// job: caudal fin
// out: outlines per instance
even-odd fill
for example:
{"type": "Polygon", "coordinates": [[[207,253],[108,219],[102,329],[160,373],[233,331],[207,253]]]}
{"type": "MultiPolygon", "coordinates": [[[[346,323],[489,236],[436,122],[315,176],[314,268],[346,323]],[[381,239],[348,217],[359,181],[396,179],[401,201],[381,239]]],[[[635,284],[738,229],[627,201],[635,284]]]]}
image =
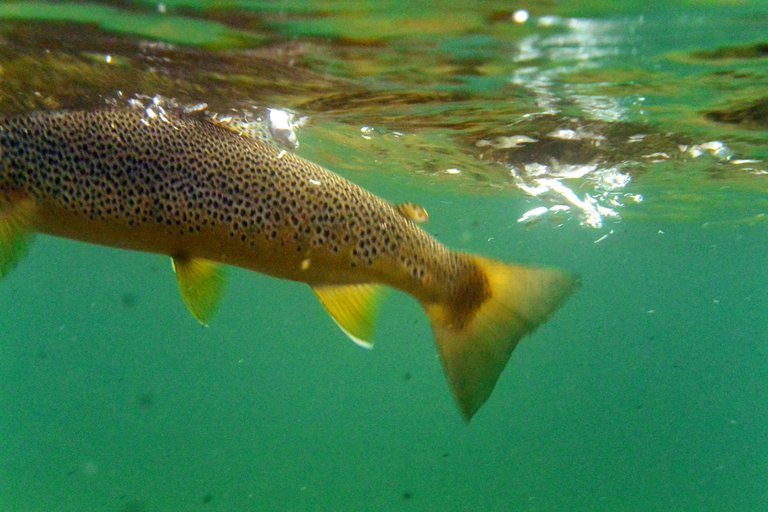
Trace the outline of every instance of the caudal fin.
{"type": "Polygon", "coordinates": [[[557,270],[509,265],[475,256],[467,256],[472,263],[469,281],[460,290],[473,290],[469,297],[456,296],[444,303],[427,303],[423,305],[430,319],[444,369],[454,396],[465,419],[469,421],[490,395],[512,352],[521,338],[532,331],[548,317],[577,286],[574,278],[557,270]]]}

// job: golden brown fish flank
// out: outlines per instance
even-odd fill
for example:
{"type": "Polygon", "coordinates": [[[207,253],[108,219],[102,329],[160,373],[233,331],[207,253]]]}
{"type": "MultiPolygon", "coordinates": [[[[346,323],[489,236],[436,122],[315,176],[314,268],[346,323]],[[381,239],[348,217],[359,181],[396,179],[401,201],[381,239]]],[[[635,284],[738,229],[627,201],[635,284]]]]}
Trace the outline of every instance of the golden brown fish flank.
{"type": "MultiPolygon", "coordinates": [[[[46,114],[12,118],[1,121],[0,146],[3,150],[1,187],[17,189],[41,202],[100,222],[115,223],[129,227],[156,226],[168,237],[211,231],[231,242],[237,241],[258,252],[264,244],[292,251],[303,261],[307,252],[327,251],[332,254],[348,248],[343,260],[349,267],[370,266],[381,256],[397,257],[415,279],[425,275],[424,256],[439,248],[385,202],[320,167],[272,147],[206,121],[192,118],[149,119],[139,112],[101,111],[46,114]],[[402,250],[416,243],[424,248],[406,255],[402,250]]],[[[237,256],[225,253],[218,256],[237,261],[237,256]]],[[[57,231],[40,225],[42,231],[57,231]]],[[[134,247],[140,250],[153,250],[149,247],[134,247]]]]}
{"type": "Polygon", "coordinates": [[[205,323],[216,307],[222,283],[218,263],[230,264],[309,284],[336,322],[358,343],[369,343],[379,284],[397,288],[415,296],[429,314],[450,383],[464,415],[469,418],[486,399],[518,339],[545,319],[574,287],[571,278],[552,270],[515,267],[447,250],[413,222],[426,220],[426,211],[415,205],[394,206],[342,178],[291,153],[201,118],[135,111],[109,110],[90,112],[55,112],[0,119],[0,270],[7,271],[18,258],[27,232],[34,231],[106,245],[172,256],[183,299],[197,319],[205,323]]]}

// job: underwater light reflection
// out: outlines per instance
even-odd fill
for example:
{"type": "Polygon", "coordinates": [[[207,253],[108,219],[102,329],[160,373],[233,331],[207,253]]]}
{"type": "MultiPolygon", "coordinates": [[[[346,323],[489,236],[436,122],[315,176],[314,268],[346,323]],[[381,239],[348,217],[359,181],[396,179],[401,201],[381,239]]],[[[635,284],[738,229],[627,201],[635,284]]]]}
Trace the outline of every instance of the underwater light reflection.
{"type": "MultiPolygon", "coordinates": [[[[620,99],[597,94],[596,84],[568,84],[564,77],[583,70],[601,67],[606,59],[614,59],[629,50],[627,24],[607,21],[546,16],[538,18],[538,32],[520,41],[514,61],[521,65],[509,79],[530,92],[539,111],[532,115],[572,115],[574,108],[578,110],[577,116],[612,123],[627,121],[628,110],[620,99]]],[[[642,202],[642,196],[625,192],[632,178],[620,169],[627,164],[573,163],[558,161],[553,158],[549,163],[535,162],[509,165],[513,183],[527,194],[547,202],[546,206],[539,205],[524,213],[517,221],[523,223],[535,222],[547,216],[559,218],[564,214],[573,213],[582,225],[593,228],[601,228],[607,218],[619,219],[618,209],[627,201],[642,202]]],[[[572,141],[587,141],[599,147],[606,138],[600,133],[563,127],[552,131],[547,136],[551,138],[572,141]]],[[[530,142],[514,140],[516,146],[530,142]]]]}
{"type": "Polygon", "coordinates": [[[582,225],[593,228],[602,228],[606,218],[620,219],[618,208],[622,207],[627,200],[638,203],[643,199],[641,195],[628,194],[623,191],[631,180],[630,175],[622,172],[616,167],[602,167],[596,164],[576,165],[553,162],[549,165],[537,163],[510,167],[510,172],[516,186],[529,195],[546,201],[550,206],[538,206],[526,212],[517,221],[521,223],[530,223],[541,219],[548,214],[556,217],[565,212],[574,211],[582,225]],[[582,188],[585,183],[590,183],[592,190],[580,197],[573,189],[582,188]],[[569,186],[565,180],[578,180],[577,186],[569,186]]]}
{"type": "Polygon", "coordinates": [[[539,18],[538,26],[545,32],[556,30],[554,34],[537,33],[523,39],[518,44],[514,61],[522,65],[511,76],[510,81],[527,89],[532,93],[537,105],[544,114],[560,113],[561,107],[575,105],[589,118],[611,121],[623,120],[627,112],[615,98],[589,94],[591,85],[571,86],[559,78],[567,74],[600,67],[604,59],[618,57],[626,43],[626,26],[602,20],[566,19],[551,16],[539,18]]]}

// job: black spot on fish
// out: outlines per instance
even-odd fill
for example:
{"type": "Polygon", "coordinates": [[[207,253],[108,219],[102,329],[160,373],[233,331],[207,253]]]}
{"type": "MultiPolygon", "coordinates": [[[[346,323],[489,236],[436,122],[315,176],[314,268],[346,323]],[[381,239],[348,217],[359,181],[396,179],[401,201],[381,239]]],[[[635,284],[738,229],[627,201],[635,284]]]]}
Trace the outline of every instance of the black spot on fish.
{"type": "MultiPolygon", "coordinates": [[[[169,114],[159,121],[142,112],[129,110],[102,110],[90,112],[41,113],[4,118],[0,139],[0,164],[9,170],[0,186],[11,186],[37,200],[52,202],[59,209],[94,220],[124,224],[130,227],[169,228],[165,232],[180,237],[210,229],[250,247],[282,237],[278,245],[301,252],[309,247],[337,254],[356,249],[349,262],[350,267],[363,267],[410,253],[403,262],[412,276],[423,276],[425,262],[416,255],[447,255],[437,242],[427,237],[392,206],[319,166],[221,125],[194,117],[169,114]]],[[[125,308],[133,307],[136,299],[125,296],[122,302],[125,308]]],[[[445,271],[450,276],[453,270],[451,259],[445,271]]]]}

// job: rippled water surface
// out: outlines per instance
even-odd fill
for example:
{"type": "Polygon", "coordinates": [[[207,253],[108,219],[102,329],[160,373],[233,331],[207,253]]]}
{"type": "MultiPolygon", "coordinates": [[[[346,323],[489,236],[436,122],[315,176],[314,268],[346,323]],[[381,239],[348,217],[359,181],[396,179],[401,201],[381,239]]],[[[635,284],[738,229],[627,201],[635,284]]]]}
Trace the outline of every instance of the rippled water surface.
{"type": "Polygon", "coordinates": [[[745,2],[443,2],[439,8],[402,1],[365,2],[127,1],[109,2],[7,2],[0,5],[0,113],[113,106],[186,109],[251,123],[254,130],[394,202],[415,202],[430,212],[426,229],[450,247],[506,260],[561,267],[581,275],[582,287],[552,319],[517,347],[491,399],[468,426],[461,421],[445,384],[426,319],[413,299],[392,293],[383,307],[372,352],[355,347],[338,331],[306,287],[231,268],[226,297],[212,326],[203,330],[184,312],[167,259],[40,236],[0,291],[0,512],[326,510],[563,511],[669,510],[754,511],[768,509],[768,236],[768,4],[745,2]]]}

